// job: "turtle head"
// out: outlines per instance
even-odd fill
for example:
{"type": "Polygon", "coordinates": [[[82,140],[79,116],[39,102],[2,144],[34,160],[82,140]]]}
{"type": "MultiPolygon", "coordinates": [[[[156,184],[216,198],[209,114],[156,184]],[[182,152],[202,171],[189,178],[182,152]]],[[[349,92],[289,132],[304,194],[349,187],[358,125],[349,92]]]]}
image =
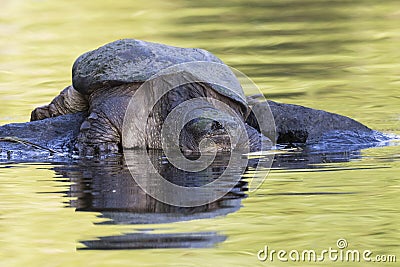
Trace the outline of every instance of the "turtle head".
{"type": "Polygon", "coordinates": [[[231,151],[233,148],[234,140],[231,138],[236,138],[237,133],[236,129],[240,128],[239,123],[232,117],[227,117],[227,118],[215,120],[206,118],[196,118],[187,123],[182,132],[180,137],[181,149],[185,152],[218,152],[231,151]]]}

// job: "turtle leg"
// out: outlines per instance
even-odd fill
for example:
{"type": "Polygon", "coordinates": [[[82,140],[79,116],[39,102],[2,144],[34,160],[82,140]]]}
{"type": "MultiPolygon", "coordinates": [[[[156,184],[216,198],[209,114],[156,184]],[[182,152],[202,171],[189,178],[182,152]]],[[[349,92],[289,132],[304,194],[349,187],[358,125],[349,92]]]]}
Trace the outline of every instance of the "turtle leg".
{"type": "Polygon", "coordinates": [[[122,140],[121,136],[123,120],[127,106],[131,97],[126,94],[113,94],[101,92],[101,93],[91,95],[89,101],[90,105],[89,114],[85,121],[81,124],[80,131],[75,144],[75,150],[81,155],[86,156],[106,154],[122,152],[121,144],[122,140]]]}
{"type": "Polygon", "coordinates": [[[47,118],[54,117],[67,114],[80,112],[88,109],[88,101],[86,97],[77,91],[71,86],[68,86],[60,92],[60,94],[52,100],[50,104],[36,108],[31,113],[31,121],[41,120],[47,118]]]}
{"type": "Polygon", "coordinates": [[[79,134],[76,142],[74,148],[80,155],[85,156],[99,155],[103,154],[112,153],[116,153],[121,152],[121,140],[119,127],[116,126],[105,113],[101,112],[101,110],[91,110],[89,115],[81,125],[79,134]]]}

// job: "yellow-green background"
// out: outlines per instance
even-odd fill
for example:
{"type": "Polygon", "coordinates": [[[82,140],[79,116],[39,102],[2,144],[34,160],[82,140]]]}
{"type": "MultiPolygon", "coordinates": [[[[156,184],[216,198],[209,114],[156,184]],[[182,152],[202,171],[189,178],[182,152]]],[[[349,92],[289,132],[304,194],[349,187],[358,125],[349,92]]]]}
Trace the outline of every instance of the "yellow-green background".
{"type": "MultiPolygon", "coordinates": [[[[400,1],[316,0],[182,1],[126,1],[0,0],[0,124],[27,121],[33,107],[47,103],[62,89],[71,83],[71,67],[74,60],[84,52],[116,39],[133,38],[185,47],[201,47],[214,53],[229,65],[238,69],[253,79],[270,99],[324,109],[352,117],[375,129],[396,134],[400,133],[400,1]]],[[[257,262],[256,252],[266,244],[275,249],[323,249],[334,246],[338,238],[345,237],[353,249],[371,249],[376,254],[395,254],[400,257],[399,173],[400,169],[400,154],[398,146],[362,150],[362,160],[326,166],[342,170],[324,172],[309,170],[290,171],[273,169],[263,187],[243,201],[243,207],[237,212],[224,217],[152,226],[162,232],[185,232],[216,231],[228,237],[226,241],[208,249],[125,250],[107,251],[76,251],[80,241],[107,235],[115,235],[132,231],[142,226],[101,226],[92,224],[99,220],[96,213],[75,212],[73,208],[65,208],[66,197],[58,191],[68,190],[67,184],[58,182],[50,165],[40,164],[0,165],[0,176],[0,266],[117,266],[121,264],[129,266],[291,266],[295,263],[257,262]],[[272,195],[287,192],[305,193],[319,191],[340,192],[358,192],[351,195],[272,195]]],[[[333,265],[352,266],[357,264],[337,263],[333,265]]],[[[333,266],[329,261],[318,265],[333,266]]],[[[393,266],[397,264],[381,264],[377,266],[393,266]]]]}

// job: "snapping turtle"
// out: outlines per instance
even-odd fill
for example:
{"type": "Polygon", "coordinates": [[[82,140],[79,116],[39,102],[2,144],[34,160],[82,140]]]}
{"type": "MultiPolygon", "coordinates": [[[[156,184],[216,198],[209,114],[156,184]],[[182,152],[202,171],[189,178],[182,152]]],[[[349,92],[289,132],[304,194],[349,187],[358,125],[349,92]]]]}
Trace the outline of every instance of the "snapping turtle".
{"type": "MultiPolygon", "coordinates": [[[[167,68],[190,62],[207,62],[221,65],[227,67],[217,57],[205,50],[189,48],[181,48],[131,39],[123,39],[108,44],[80,56],[73,65],[72,74],[73,85],[66,88],[48,105],[34,109],[31,115],[31,121],[87,110],[89,114],[82,124],[75,146],[76,150],[85,155],[91,154],[117,152],[122,150],[122,136],[125,113],[132,98],[146,80],[150,79],[167,68]]],[[[196,116],[185,125],[179,137],[179,146],[182,151],[198,151],[202,140],[206,137],[212,140],[219,150],[228,150],[232,148],[227,128],[233,129],[238,128],[240,123],[244,125],[247,135],[247,141],[251,151],[259,150],[262,145],[271,145],[270,140],[261,134],[254,128],[245,123],[249,110],[242,90],[238,81],[230,70],[215,71],[216,78],[232,84],[237,88],[233,91],[214,83],[209,83],[202,81],[180,84],[163,95],[152,108],[147,106],[150,100],[158,97],[159,91],[168,81],[149,83],[142,96],[136,99],[134,104],[138,106],[136,118],[147,125],[135,131],[132,139],[125,143],[124,147],[133,148],[162,149],[161,128],[168,115],[174,108],[186,101],[197,98],[203,101],[192,109],[196,116]],[[223,111],[219,110],[215,102],[222,102],[231,108],[235,114],[229,114],[223,111]],[[149,109],[148,117],[141,118],[141,109],[149,109]],[[210,114],[214,114],[219,120],[210,118],[210,114]]],[[[198,74],[189,72],[189,76],[198,74]]]]}

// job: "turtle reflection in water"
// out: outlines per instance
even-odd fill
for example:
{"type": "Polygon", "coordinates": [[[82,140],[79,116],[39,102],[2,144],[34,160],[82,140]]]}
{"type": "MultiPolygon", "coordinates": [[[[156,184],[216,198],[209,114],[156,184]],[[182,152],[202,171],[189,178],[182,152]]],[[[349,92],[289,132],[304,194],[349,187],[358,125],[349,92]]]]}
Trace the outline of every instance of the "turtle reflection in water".
{"type": "MultiPolygon", "coordinates": [[[[137,225],[141,229],[145,228],[145,231],[137,231],[120,235],[100,237],[96,240],[85,240],[80,242],[86,245],[85,249],[129,249],[152,248],[191,247],[209,247],[227,239],[224,235],[213,230],[209,231],[170,233],[162,233],[162,229],[158,230],[159,233],[153,233],[154,226],[143,227],[139,225],[152,224],[158,225],[182,221],[203,219],[226,215],[240,210],[242,198],[247,197],[245,193],[247,182],[240,179],[241,172],[237,172],[235,180],[239,180],[225,196],[207,204],[195,207],[179,207],[166,204],[159,201],[146,194],[135,181],[135,176],[140,175],[152,180],[151,174],[137,167],[137,173],[130,174],[123,157],[118,157],[99,162],[88,160],[83,160],[71,165],[59,165],[54,167],[57,176],[65,177],[71,185],[67,196],[74,199],[69,200],[69,206],[75,208],[79,212],[99,212],[104,221],[96,224],[128,224],[137,225]]],[[[160,174],[171,182],[185,186],[197,186],[201,183],[206,183],[218,178],[225,169],[229,161],[229,157],[218,155],[213,163],[204,171],[193,173],[183,172],[165,161],[159,161],[162,156],[160,151],[149,152],[153,162],[158,162],[155,166],[160,174]]],[[[145,152],[138,150],[132,152],[132,159],[138,159],[139,163],[134,161],[129,164],[139,164],[145,152]]]]}

